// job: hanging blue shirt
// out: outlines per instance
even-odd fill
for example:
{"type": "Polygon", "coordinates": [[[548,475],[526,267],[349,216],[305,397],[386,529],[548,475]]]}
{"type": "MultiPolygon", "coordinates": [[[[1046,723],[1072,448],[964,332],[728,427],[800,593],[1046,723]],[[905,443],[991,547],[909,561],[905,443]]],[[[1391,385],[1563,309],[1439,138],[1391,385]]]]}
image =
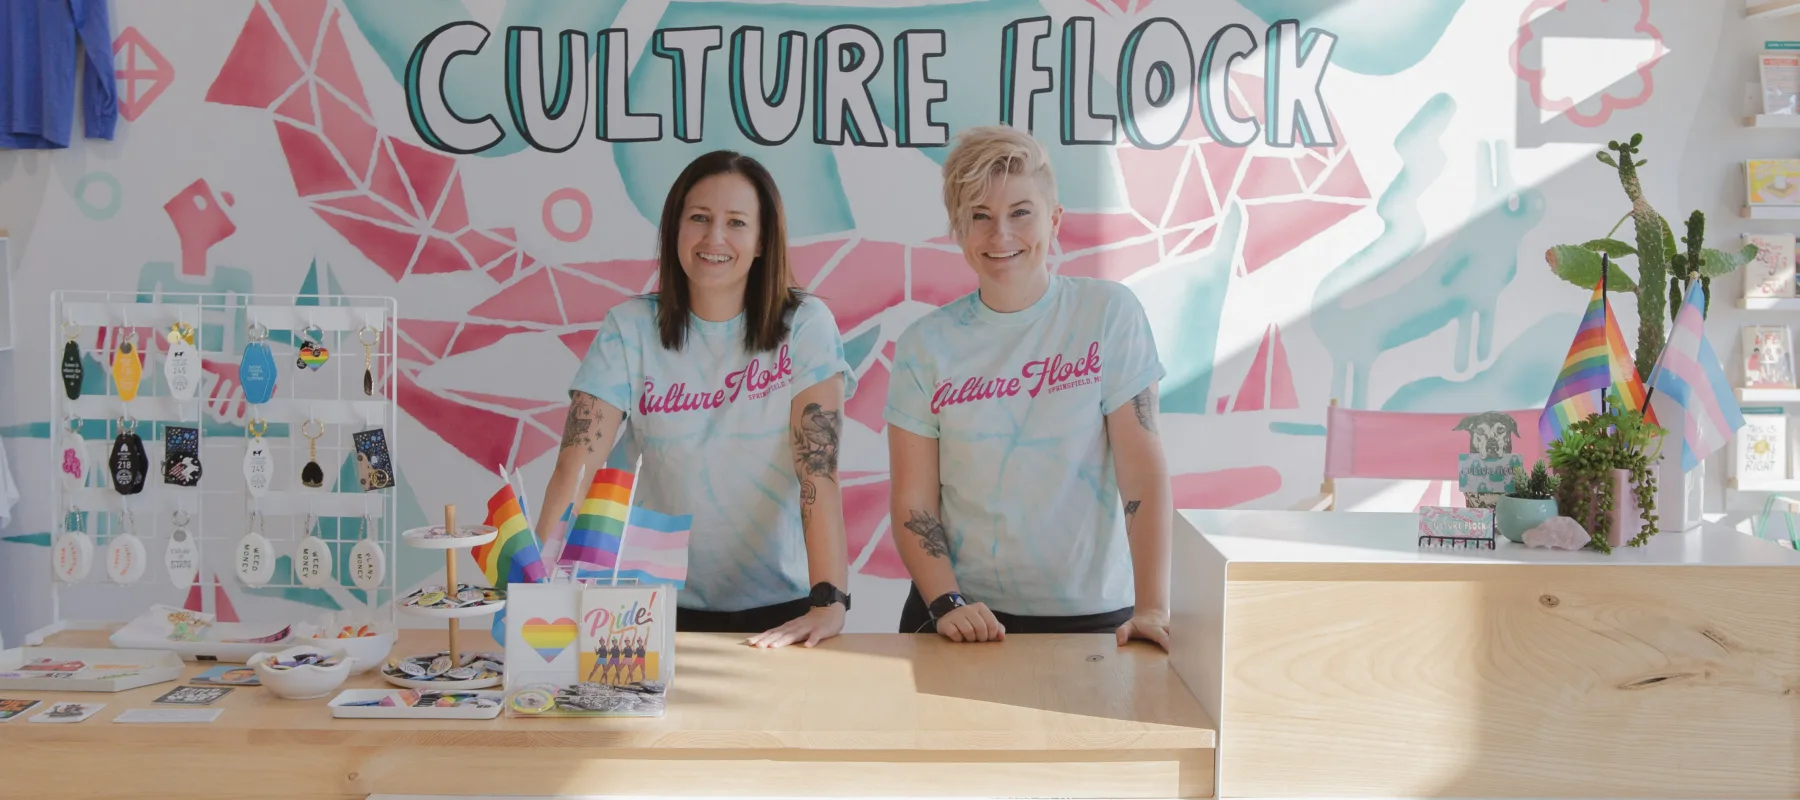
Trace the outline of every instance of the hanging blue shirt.
{"type": "Polygon", "coordinates": [[[70,144],[78,61],[84,68],[82,102],[85,137],[112,140],[118,111],[107,0],[0,0],[0,148],[33,149],[65,148],[70,144]]]}

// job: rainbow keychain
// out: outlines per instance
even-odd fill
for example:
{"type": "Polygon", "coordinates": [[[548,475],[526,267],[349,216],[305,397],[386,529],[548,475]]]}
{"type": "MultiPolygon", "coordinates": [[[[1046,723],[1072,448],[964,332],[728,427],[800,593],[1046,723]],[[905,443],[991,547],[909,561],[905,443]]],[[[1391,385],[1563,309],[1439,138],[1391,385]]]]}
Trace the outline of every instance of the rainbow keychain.
{"type": "Polygon", "coordinates": [[[248,328],[249,343],[245,347],[239,369],[239,380],[247,403],[260,405],[269,402],[276,388],[276,364],[267,341],[268,329],[260,324],[252,323],[248,328]]]}
{"type": "Polygon", "coordinates": [[[195,395],[200,384],[201,366],[200,359],[195,349],[196,331],[194,326],[177,320],[166,335],[168,346],[163,362],[164,377],[173,398],[180,401],[191,400],[195,395]]]}
{"type": "Polygon", "coordinates": [[[137,397],[143,373],[142,353],[138,343],[138,336],[135,329],[127,329],[119,339],[112,361],[112,374],[118,396],[122,402],[130,402],[137,397]]]}
{"type": "Polygon", "coordinates": [[[319,371],[329,359],[329,351],[323,344],[324,336],[323,331],[315,325],[310,325],[301,331],[302,341],[298,348],[296,367],[301,370],[319,371]]]}

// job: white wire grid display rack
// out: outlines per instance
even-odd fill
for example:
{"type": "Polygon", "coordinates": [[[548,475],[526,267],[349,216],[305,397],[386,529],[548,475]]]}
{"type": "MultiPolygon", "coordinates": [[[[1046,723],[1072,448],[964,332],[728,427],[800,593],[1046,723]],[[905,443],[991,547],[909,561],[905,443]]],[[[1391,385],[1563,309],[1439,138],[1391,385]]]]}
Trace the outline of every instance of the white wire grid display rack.
{"type": "Polygon", "coordinates": [[[78,489],[60,476],[61,463],[51,464],[56,536],[69,529],[72,515],[94,540],[94,568],[79,582],[52,581],[52,624],[27,636],[33,642],[59,630],[107,628],[132,618],[154,603],[181,606],[198,585],[205,611],[216,613],[220,587],[232,584],[245,599],[276,597],[288,602],[321,591],[310,603],[235,603],[245,622],[296,622],[338,609],[350,618],[394,624],[398,486],[364,492],[357,478],[352,434],[377,428],[384,432],[391,466],[398,458],[395,352],[397,301],[390,297],[71,291],[52,292],[50,322],[58,356],[51,361],[51,453],[59,463],[63,432],[78,425],[92,468],[78,489]],[[162,370],[169,330],[178,322],[193,326],[204,375],[191,400],[172,396],[162,370]],[[275,391],[267,404],[247,404],[236,374],[253,325],[265,328],[277,369],[275,391]],[[128,418],[143,441],[148,472],[142,492],[124,496],[116,491],[105,466],[115,438],[128,418]],[[191,488],[163,481],[163,429],[170,424],[199,428],[201,479],[191,488]],[[241,582],[233,565],[239,541],[250,530],[255,514],[278,559],[272,579],[254,588],[241,582]],[[114,584],[104,569],[104,553],[113,536],[128,530],[144,542],[147,566],[134,584],[114,584]],[[179,515],[200,550],[196,584],[177,587],[169,577],[162,558],[179,515]],[[242,470],[251,420],[267,423],[264,439],[274,463],[273,483],[261,498],[251,495],[242,470]],[[293,570],[308,521],[331,551],[332,577],[318,588],[300,584],[293,570]],[[110,367],[118,340],[134,329],[143,355],[143,376],[135,400],[121,400],[110,367]],[[383,549],[385,570],[374,594],[358,589],[349,579],[350,550],[367,537],[383,549]],[[80,397],[68,399],[61,374],[62,349],[73,333],[86,368],[80,397]],[[316,461],[325,473],[322,487],[305,487],[300,474],[314,453],[300,429],[310,419],[324,426],[316,442],[316,461]],[[298,348],[307,333],[320,334],[329,356],[317,371],[297,365],[298,348]],[[374,377],[372,396],[363,394],[365,359],[374,377]]]}

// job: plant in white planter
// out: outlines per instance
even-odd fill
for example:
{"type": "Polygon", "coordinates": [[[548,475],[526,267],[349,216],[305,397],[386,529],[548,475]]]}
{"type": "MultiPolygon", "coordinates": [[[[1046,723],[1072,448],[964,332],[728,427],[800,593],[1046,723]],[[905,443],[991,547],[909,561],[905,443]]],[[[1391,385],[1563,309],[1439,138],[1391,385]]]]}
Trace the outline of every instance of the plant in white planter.
{"type": "Polygon", "coordinates": [[[1512,482],[1514,488],[1498,501],[1495,516],[1495,524],[1499,533],[1515,543],[1522,543],[1525,532],[1558,515],[1556,496],[1559,482],[1558,477],[1550,473],[1544,460],[1539,459],[1529,474],[1521,467],[1515,467],[1512,482]]]}

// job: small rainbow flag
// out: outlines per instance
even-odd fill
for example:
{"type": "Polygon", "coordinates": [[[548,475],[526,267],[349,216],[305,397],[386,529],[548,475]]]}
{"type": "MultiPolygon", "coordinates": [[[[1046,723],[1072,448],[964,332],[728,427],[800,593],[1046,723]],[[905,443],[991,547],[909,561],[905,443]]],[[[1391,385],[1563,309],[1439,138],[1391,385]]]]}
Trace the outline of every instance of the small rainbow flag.
{"type": "Polygon", "coordinates": [[[510,482],[491,497],[487,505],[488,512],[483,524],[499,529],[494,541],[472,548],[471,554],[493,587],[504,590],[509,582],[544,582],[547,578],[539,544],[510,482]]]}
{"type": "Polygon", "coordinates": [[[1654,422],[1654,413],[1645,407],[1646,392],[1601,286],[1597,284],[1539,421],[1540,441],[1546,445],[1557,440],[1568,426],[1599,411],[1603,393],[1617,392],[1631,410],[1643,409],[1647,421],[1654,422]]]}
{"type": "Polygon", "coordinates": [[[586,496],[581,502],[568,532],[559,560],[561,564],[581,563],[610,568],[615,567],[628,516],[633,482],[632,472],[609,468],[597,471],[586,496]]]}

